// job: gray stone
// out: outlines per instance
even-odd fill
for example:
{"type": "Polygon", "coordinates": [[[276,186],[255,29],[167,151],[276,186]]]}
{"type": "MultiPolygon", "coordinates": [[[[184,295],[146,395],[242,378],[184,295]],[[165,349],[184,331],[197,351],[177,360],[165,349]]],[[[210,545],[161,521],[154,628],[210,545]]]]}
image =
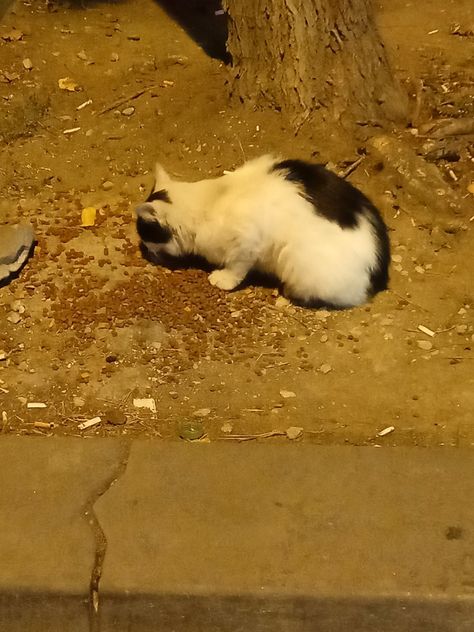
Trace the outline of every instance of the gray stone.
{"type": "Polygon", "coordinates": [[[28,224],[19,224],[15,225],[10,225],[0,226],[0,281],[4,280],[17,271],[22,267],[28,257],[34,242],[34,232],[32,226],[28,224]]]}
{"type": "Polygon", "coordinates": [[[369,448],[214,444],[203,446],[135,442],[124,475],[96,504],[96,512],[108,542],[101,584],[101,632],[130,629],[136,632],[191,632],[205,630],[209,632],[313,632],[472,632],[474,615],[474,453],[460,450],[380,449],[369,448]]]}
{"type": "Polygon", "coordinates": [[[123,446],[118,442],[107,440],[50,439],[43,441],[27,438],[5,437],[0,440],[1,483],[0,488],[0,632],[89,632],[89,594],[91,577],[97,546],[97,536],[86,513],[88,507],[108,486],[120,468],[123,457],[123,446]]]}

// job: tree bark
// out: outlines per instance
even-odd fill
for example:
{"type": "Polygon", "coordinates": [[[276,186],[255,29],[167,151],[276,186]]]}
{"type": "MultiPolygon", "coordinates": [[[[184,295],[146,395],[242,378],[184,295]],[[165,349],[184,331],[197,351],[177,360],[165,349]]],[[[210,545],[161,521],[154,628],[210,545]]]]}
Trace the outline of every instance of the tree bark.
{"type": "Polygon", "coordinates": [[[232,57],[232,92],[257,106],[272,106],[277,109],[287,111],[296,121],[303,122],[314,114],[342,122],[358,120],[384,122],[404,119],[407,109],[407,98],[393,77],[383,46],[374,22],[371,0],[224,0],[224,6],[228,14],[228,49],[232,57]]]}

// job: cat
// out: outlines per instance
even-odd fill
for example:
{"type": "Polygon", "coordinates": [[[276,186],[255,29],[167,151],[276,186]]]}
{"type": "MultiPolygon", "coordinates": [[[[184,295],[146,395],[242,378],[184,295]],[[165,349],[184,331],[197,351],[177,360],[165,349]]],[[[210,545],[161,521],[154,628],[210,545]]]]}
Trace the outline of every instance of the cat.
{"type": "Polygon", "coordinates": [[[278,277],[286,297],[300,305],[346,308],[362,304],[375,294],[387,288],[389,277],[390,247],[387,228],[379,212],[362,192],[321,165],[297,160],[283,160],[267,155],[246,162],[243,166],[220,177],[190,183],[173,180],[161,165],[157,165],[153,190],[146,201],[137,207],[137,230],[143,246],[153,257],[199,255],[219,268],[209,273],[209,282],[220,289],[230,291],[239,286],[251,269],[278,277]]]}

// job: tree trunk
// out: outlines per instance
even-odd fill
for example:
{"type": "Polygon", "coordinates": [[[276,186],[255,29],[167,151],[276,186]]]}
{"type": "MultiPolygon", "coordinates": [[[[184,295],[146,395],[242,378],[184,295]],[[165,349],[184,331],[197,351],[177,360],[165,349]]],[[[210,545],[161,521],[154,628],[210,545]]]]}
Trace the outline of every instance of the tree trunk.
{"type": "Polygon", "coordinates": [[[316,113],[328,118],[342,122],[358,120],[383,122],[403,119],[406,115],[407,99],[392,75],[383,46],[374,22],[371,0],[223,0],[227,11],[229,35],[227,45],[232,58],[233,83],[231,91],[245,101],[250,101],[257,106],[270,106],[286,111],[301,123],[316,113]]]}

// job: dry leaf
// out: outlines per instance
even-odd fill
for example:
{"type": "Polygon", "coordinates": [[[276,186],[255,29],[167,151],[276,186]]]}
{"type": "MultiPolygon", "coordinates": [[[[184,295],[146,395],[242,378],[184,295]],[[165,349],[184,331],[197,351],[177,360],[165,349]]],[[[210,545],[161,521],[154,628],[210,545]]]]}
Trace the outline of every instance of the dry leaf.
{"type": "Polygon", "coordinates": [[[7,83],[10,83],[20,78],[18,73],[11,73],[7,71],[1,71],[2,77],[3,77],[3,81],[7,83]]]}
{"type": "Polygon", "coordinates": [[[64,90],[72,92],[79,90],[79,87],[77,83],[72,79],[68,77],[64,77],[66,78],[60,78],[58,81],[58,85],[61,90],[64,90]]]}
{"type": "Polygon", "coordinates": [[[0,36],[4,41],[18,41],[22,39],[24,35],[24,33],[16,28],[12,28],[11,30],[4,34],[0,36]]]}
{"type": "Polygon", "coordinates": [[[82,210],[81,217],[81,226],[86,227],[90,227],[95,225],[96,215],[97,211],[95,207],[87,207],[82,210]]]}

